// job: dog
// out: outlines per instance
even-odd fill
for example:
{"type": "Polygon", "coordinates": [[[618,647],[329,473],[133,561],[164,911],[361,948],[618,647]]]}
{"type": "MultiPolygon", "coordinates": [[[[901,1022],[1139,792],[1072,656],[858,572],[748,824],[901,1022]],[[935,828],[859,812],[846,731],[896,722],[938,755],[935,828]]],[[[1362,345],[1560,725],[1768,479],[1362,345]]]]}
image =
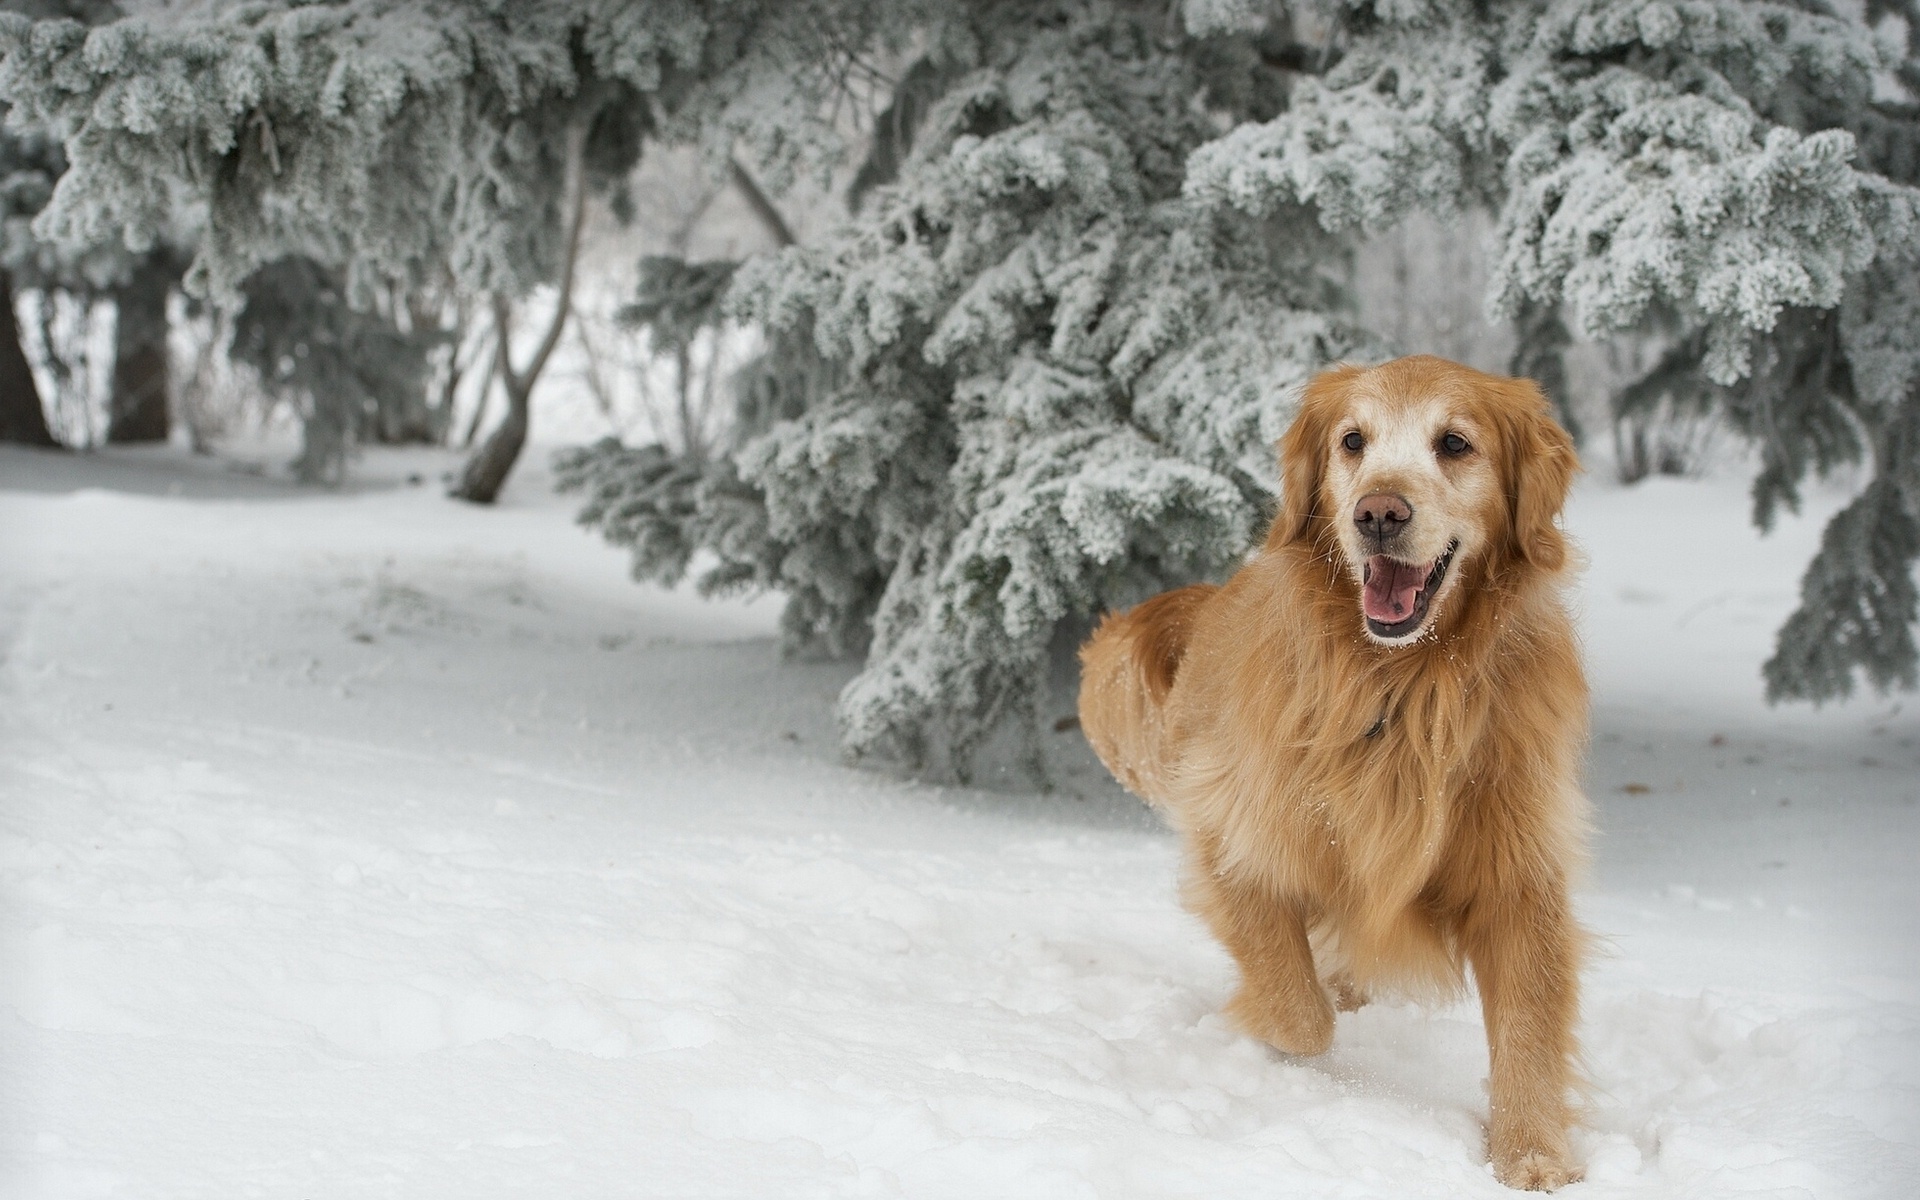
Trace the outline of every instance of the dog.
{"type": "Polygon", "coordinates": [[[1103,619],[1081,651],[1080,723],[1093,748],[1117,780],[1161,810],[1183,837],[1186,900],[1236,959],[1242,981],[1225,1010],[1240,1029],[1291,1055],[1317,1055],[1330,1047],[1336,1014],[1383,990],[1437,997],[1461,988],[1469,966],[1482,1002],[1490,1054],[1488,1155],[1498,1179],[1512,1187],[1549,1190],[1580,1177],[1567,1145],[1579,1080],[1575,1028],[1583,937],[1570,910],[1569,885],[1583,863],[1587,805],[1577,779],[1586,739],[1587,687],[1565,598],[1573,554],[1556,522],[1579,464],[1572,443],[1532,381],[1490,375],[1433,356],[1412,356],[1369,368],[1341,364],[1314,377],[1280,446],[1283,497],[1265,541],[1223,585],[1193,584],[1103,619]]]}

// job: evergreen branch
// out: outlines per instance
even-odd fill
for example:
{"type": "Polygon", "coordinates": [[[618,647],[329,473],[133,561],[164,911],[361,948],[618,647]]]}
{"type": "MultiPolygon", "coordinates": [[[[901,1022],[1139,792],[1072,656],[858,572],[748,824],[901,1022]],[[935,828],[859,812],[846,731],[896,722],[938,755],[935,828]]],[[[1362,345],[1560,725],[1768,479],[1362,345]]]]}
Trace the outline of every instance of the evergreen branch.
{"type": "Polygon", "coordinates": [[[1896,686],[1912,689],[1920,682],[1912,627],[1920,614],[1911,570],[1920,555],[1920,527],[1899,489],[1886,479],[1877,479],[1825,528],[1819,552],[1803,576],[1800,605],[1779,632],[1775,653],[1763,669],[1768,700],[1799,699],[1820,702],[1845,698],[1853,693],[1856,668],[1883,694],[1896,686]]]}

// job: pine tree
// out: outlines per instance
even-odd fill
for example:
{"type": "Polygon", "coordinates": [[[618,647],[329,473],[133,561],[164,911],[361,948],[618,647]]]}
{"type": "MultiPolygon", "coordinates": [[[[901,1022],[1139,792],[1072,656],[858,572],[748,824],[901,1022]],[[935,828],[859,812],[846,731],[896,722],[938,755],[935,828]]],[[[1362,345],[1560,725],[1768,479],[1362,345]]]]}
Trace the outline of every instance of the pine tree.
{"type": "MultiPolygon", "coordinates": [[[[862,45],[889,5],[851,0],[655,0],[627,5],[578,0],[476,5],[454,0],[358,0],[318,6],[280,0],[134,15],[101,26],[0,15],[0,93],[17,125],[48,131],[70,160],[34,230],[51,244],[157,246],[183,214],[201,217],[204,234],[184,286],[221,305],[234,306],[256,269],[300,256],[342,272],[349,304],[368,309],[387,291],[409,296],[449,278],[458,295],[483,300],[504,325],[516,299],[565,277],[585,192],[623,178],[648,134],[747,148],[776,178],[826,155],[833,137],[818,113],[844,59],[837,37],[862,45]]],[[[506,422],[477,454],[459,491],[476,500],[492,498],[526,435],[528,396],[547,351],[523,365],[500,358],[513,402],[506,422]]],[[[566,315],[564,300],[541,346],[550,348],[566,315]]]]}
{"type": "Polygon", "coordinates": [[[1495,6],[1435,0],[1419,4],[1328,10],[1341,62],[1297,91],[1294,106],[1271,123],[1243,126],[1193,157],[1190,195],[1253,211],[1300,202],[1331,229],[1378,229],[1412,206],[1440,212],[1482,203],[1500,214],[1492,310],[1527,329],[1550,306],[1568,314],[1586,337],[1658,332],[1673,348],[1616,402],[1622,416],[1719,411],[1760,449],[1754,519],[1765,528],[1780,505],[1795,506],[1803,479],[1872,452],[1873,483],[1830,527],[1765,675],[1770,699],[1844,697],[1860,672],[1881,689],[1915,681],[1913,563],[1920,463],[1908,432],[1915,400],[1920,193],[1914,189],[1920,153],[1920,7],[1875,0],[1860,23],[1820,3],[1607,1],[1495,6]],[[1904,96],[1878,98],[1885,65],[1871,25],[1904,25],[1907,57],[1890,72],[1904,96]]]}
{"type": "MultiPolygon", "coordinates": [[[[113,442],[165,440],[169,431],[167,400],[166,307],[167,293],[179,273],[179,255],[171,245],[159,245],[147,254],[133,254],[114,241],[61,246],[38,237],[31,227],[67,166],[60,144],[40,131],[24,128],[0,130],[0,265],[0,300],[6,304],[5,327],[0,329],[0,438],[44,446],[56,445],[19,332],[13,305],[17,290],[66,293],[91,302],[111,298],[119,312],[107,440],[113,442]]],[[[100,25],[120,15],[112,0],[8,0],[0,8],[24,18],[55,18],[100,25]]]]}
{"type": "Polygon", "coordinates": [[[699,546],[720,557],[704,587],[756,584],[785,590],[790,650],[866,653],[866,667],[840,697],[847,749],[965,776],[984,742],[1005,731],[1029,769],[1038,770],[1037,729],[1062,631],[1177,582],[1224,573],[1239,558],[1276,486],[1270,447],[1286,421],[1288,392],[1316,365],[1361,345],[1331,310],[1339,244],[1300,219],[1199,212],[1181,196],[1185,158],[1224,122],[1272,112],[1281,99],[1279,74],[1247,39],[1170,37],[1163,5],[1095,2],[972,4],[935,22],[857,182],[858,216],[824,240],[741,266],[730,295],[732,315],[757,323],[773,342],[765,363],[748,378],[730,457],[697,469],[654,450],[601,449],[565,460],[569,481],[592,492],[584,518],[636,547],[636,573],[671,579],[699,546]]]}
{"type": "Polygon", "coordinates": [[[357,310],[347,304],[341,275],[307,258],[283,259],[254,273],[242,287],[243,300],[234,316],[231,355],[255,370],[267,388],[296,409],[303,418],[304,445],[293,469],[305,481],[339,481],[352,445],[382,439],[382,428],[407,419],[411,410],[424,405],[432,352],[442,339],[437,328],[404,331],[376,310],[357,310]]]}
{"type": "MultiPolygon", "coordinates": [[[[1831,520],[1803,580],[1800,606],[1779,632],[1774,656],[1763,667],[1769,698],[1823,701],[1851,695],[1860,674],[1883,693],[1896,686],[1912,689],[1920,679],[1913,629],[1920,610],[1912,573],[1920,554],[1920,256],[1909,245],[1904,254],[1887,254],[1855,281],[1820,352],[1827,363],[1825,395],[1785,395],[1793,406],[1760,439],[1769,463],[1756,486],[1757,518],[1765,524],[1774,495],[1790,504],[1809,465],[1818,472],[1865,452],[1871,455],[1872,479],[1860,496],[1831,520]],[[1775,447],[1774,427],[1808,429],[1800,452],[1775,447]]],[[[1844,115],[1859,141],[1861,160],[1885,178],[1911,188],[1920,182],[1920,2],[1869,0],[1867,18],[1896,17],[1905,27],[1905,54],[1892,73],[1901,98],[1857,105],[1844,115]]]]}
{"type": "Polygon", "coordinates": [[[1620,399],[1621,411],[1717,411],[1760,448],[1756,518],[1794,504],[1807,475],[1870,455],[1873,482],[1831,529],[1767,676],[1771,695],[1822,697],[1913,680],[1916,365],[1920,224],[1913,4],[1868,0],[1864,23],[1815,0],[1400,0],[972,1],[920,6],[856,0],[664,0],[629,6],[558,0],[500,7],[356,0],[329,6],[246,5],[213,17],[83,27],[0,19],[0,101],[60,139],[72,164],[34,228],[53,241],[155,243],[171,214],[199,204],[208,230],[188,285],[227,298],[260,266],[297,254],[341,271],[350,300],[448,271],[464,295],[502,304],[563,273],[576,146],[604,114],[627,114],[641,137],[701,141],[716,160],[743,151],[775,188],[799,165],[831,161],[839,135],[826,100],[888,90],[847,222],[821,239],[739,264],[656,264],[634,314],[657,336],[730,319],[758,326],[768,349],[740,378],[730,440],[709,454],[604,445],[568,457],[565,476],[589,494],[585,518],[634,548],[637,574],[675,579],[710,552],[702,587],[781,589],[790,650],[866,655],[839,708],[849,750],[962,774],[996,733],[1009,733],[1032,765],[1055,654],[1097,610],[1231,568],[1274,491],[1271,445],[1288,418],[1291,388],[1329,359],[1380,352],[1340,287],[1351,247],[1414,212],[1495,214],[1489,310],[1519,327],[1516,365],[1551,378],[1566,337],[1661,336],[1670,352],[1620,399]],[[897,80],[877,65],[874,46],[914,52],[897,80]],[[1904,60],[1880,39],[1905,30],[1904,60]]]}
{"type": "Polygon", "coordinates": [[[959,768],[1003,720],[1031,737],[1048,674],[1048,647],[1094,610],[1227,567],[1244,545],[1272,485],[1267,449],[1286,416],[1285,386],[1328,359],[1368,348],[1330,285],[1342,249],[1417,212],[1498,214],[1490,308],[1519,331],[1514,367],[1558,385],[1570,326],[1589,338],[1665,332],[1675,349],[1620,405],[1720,408],[1762,448],[1756,517],[1796,500],[1799,481],[1874,446],[1880,480],[1835,533],[1767,678],[1774,695],[1837,695],[1861,664],[1880,685],[1911,678],[1910,463],[1890,417],[1915,375],[1891,350],[1920,343],[1912,313],[1892,303],[1912,287],[1916,223],[1910,107],[1873,99],[1881,57],[1870,28],[1816,4],[1610,0],[1502,5],[1466,1],[1293,5],[1315,43],[1294,43],[1288,11],[1256,0],[1190,0],[1182,37],[1161,7],[1123,4],[973,5],[929,24],[928,53],[903,74],[856,186],[857,210],[838,234],[737,270],[731,312],[768,332],[768,365],[748,378],[730,455],[704,464],[607,446],[568,459],[569,479],[591,493],[583,518],[636,547],[636,573],[673,578],[702,546],[720,558],[705,586],[767,585],[787,590],[790,647],[866,651],[866,666],[840,700],[848,749],[959,768]],[[1871,414],[1850,389],[1871,340],[1883,397],[1871,414]],[[1200,94],[1213,106],[1205,119],[1171,100],[1200,94]]]}
{"type": "Polygon", "coordinates": [[[66,167],[59,145],[32,131],[0,131],[0,258],[8,327],[0,329],[0,411],[0,440],[19,440],[42,446],[56,445],[19,332],[13,305],[16,290],[68,295],[89,304],[111,301],[116,309],[115,351],[105,440],[111,443],[166,441],[170,431],[168,401],[167,300],[184,266],[184,256],[170,243],[137,255],[114,243],[76,246],[53,245],[35,235],[31,226],[66,167]]]}

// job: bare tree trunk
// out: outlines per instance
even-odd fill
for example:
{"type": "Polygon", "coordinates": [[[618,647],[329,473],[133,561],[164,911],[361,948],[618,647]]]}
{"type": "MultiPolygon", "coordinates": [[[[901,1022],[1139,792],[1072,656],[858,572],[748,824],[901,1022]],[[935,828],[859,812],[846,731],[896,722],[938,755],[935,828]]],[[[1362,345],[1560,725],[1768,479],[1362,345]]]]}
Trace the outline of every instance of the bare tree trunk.
{"type": "Polygon", "coordinates": [[[166,441],[169,435],[168,390],[167,300],[174,277],[165,256],[155,254],[141,260],[128,283],[117,291],[116,353],[106,439],[109,444],[166,441]]]}
{"type": "Polygon", "coordinates": [[[467,463],[450,496],[479,504],[493,504],[525,443],[530,425],[530,396],[534,386],[560,338],[571,311],[573,283],[585,213],[584,149],[592,114],[584,114],[569,132],[564,193],[567,216],[564,253],[555,309],[546,332],[523,373],[512,367],[510,347],[511,305],[504,293],[493,296],[496,338],[496,368],[508,396],[508,415],[467,463]]]}
{"type": "Polygon", "coordinates": [[[615,397],[615,385],[609,380],[601,349],[597,346],[586,322],[576,321],[575,332],[586,360],[584,380],[595,402],[596,407],[611,426],[618,431],[622,426],[615,397]]]}
{"type": "Polygon", "coordinates": [[[682,343],[675,352],[677,402],[677,417],[682,439],[682,455],[688,458],[699,458],[699,452],[696,447],[695,417],[692,406],[692,355],[690,346],[682,343]]]}
{"type": "Polygon", "coordinates": [[[0,270],[0,303],[5,304],[4,328],[0,328],[0,441],[47,447],[59,446],[47,424],[42,401],[20,338],[10,275],[0,270]]]}
{"type": "MultiPolygon", "coordinates": [[[[435,419],[439,427],[433,440],[444,445],[453,432],[453,415],[460,385],[466,377],[466,372],[479,361],[487,349],[483,344],[472,359],[462,360],[461,353],[471,318],[462,304],[457,326],[459,332],[451,347],[447,365],[447,372],[440,389],[439,403],[435,411],[435,419]]],[[[476,407],[475,420],[476,426],[479,413],[484,407],[483,403],[476,407]]],[[[462,446],[471,445],[473,430],[469,430],[467,441],[462,446]]]]}
{"type": "Polygon", "coordinates": [[[477,504],[493,504],[523,448],[530,428],[530,395],[526,380],[503,374],[508,403],[507,415],[466,463],[459,483],[450,495],[477,504]]]}
{"type": "Polygon", "coordinates": [[[472,448],[488,407],[492,392],[492,373],[494,369],[490,365],[488,378],[479,391],[475,406],[459,443],[461,450],[468,450],[472,448]]]}

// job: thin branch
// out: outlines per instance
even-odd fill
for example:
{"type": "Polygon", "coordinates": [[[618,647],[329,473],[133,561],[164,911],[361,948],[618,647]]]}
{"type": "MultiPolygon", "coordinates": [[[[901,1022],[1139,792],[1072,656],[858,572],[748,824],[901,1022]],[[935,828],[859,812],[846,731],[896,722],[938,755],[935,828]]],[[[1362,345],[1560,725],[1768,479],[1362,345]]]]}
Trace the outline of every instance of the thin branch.
{"type": "Polygon", "coordinates": [[[779,246],[795,245],[796,238],[777,208],[739,162],[734,158],[729,158],[730,177],[756,216],[779,246]]]}
{"type": "Polygon", "coordinates": [[[276,135],[271,121],[263,109],[255,108],[250,123],[259,130],[261,151],[267,158],[272,174],[278,178],[282,170],[276,135]]]}
{"type": "Polygon", "coordinates": [[[868,82],[890,89],[898,86],[899,81],[886,73],[867,59],[854,45],[834,30],[827,29],[821,31],[824,41],[831,52],[831,57],[839,59],[842,83],[850,75],[856,72],[866,77],[868,82]]]}
{"type": "Polygon", "coordinates": [[[475,406],[459,444],[461,449],[469,449],[473,446],[487,410],[491,396],[495,372],[490,370],[477,392],[475,406]]]}
{"type": "Polygon", "coordinates": [[[511,393],[519,390],[520,381],[511,364],[510,345],[512,314],[510,302],[504,293],[494,292],[491,298],[496,334],[495,354],[496,358],[496,369],[502,381],[511,393]]]}
{"type": "Polygon", "coordinates": [[[530,387],[540,374],[559,341],[571,309],[573,283],[586,210],[585,162],[585,146],[592,113],[578,119],[569,130],[568,139],[564,201],[568,211],[562,272],[558,285],[558,297],[551,324],[522,377],[525,385],[530,387]]]}
{"type": "Polygon", "coordinates": [[[619,425],[612,393],[613,389],[603,365],[601,350],[596,344],[588,322],[583,319],[576,321],[575,332],[585,359],[583,379],[601,414],[618,430],[619,425]]]}
{"type": "Polygon", "coordinates": [[[1296,73],[1319,75],[1331,70],[1342,58],[1342,51],[1330,44],[1316,46],[1296,42],[1281,44],[1263,44],[1257,49],[1262,61],[1269,66],[1296,73]]]}

